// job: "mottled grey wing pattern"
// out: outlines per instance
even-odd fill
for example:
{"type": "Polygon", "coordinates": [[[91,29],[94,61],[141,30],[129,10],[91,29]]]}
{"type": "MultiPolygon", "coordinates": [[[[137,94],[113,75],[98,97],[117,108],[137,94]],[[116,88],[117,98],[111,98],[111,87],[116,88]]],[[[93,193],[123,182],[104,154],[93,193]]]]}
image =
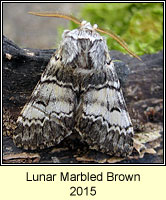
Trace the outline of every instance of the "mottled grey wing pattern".
{"type": "Polygon", "coordinates": [[[112,61],[111,64],[104,66],[102,70],[99,70],[91,75],[89,74],[82,84],[82,89],[81,102],[78,109],[76,129],[87,143],[93,148],[113,155],[120,156],[125,156],[131,153],[133,144],[132,135],[133,137],[133,129],[123,96],[120,86],[118,78],[114,69],[112,61]]]}
{"type": "Polygon", "coordinates": [[[74,119],[73,118],[73,114],[74,108],[76,104],[76,95],[73,88],[75,84],[72,77],[73,72],[69,69],[65,71],[60,62],[55,60],[56,56],[53,56],[50,61],[48,65],[39,82],[35,88],[31,96],[30,100],[24,107],[17,121],[18,123],[17,129],[15,130],[14,141],[16,145],[25,149],[41,149],[52,146],[59,143],[64,138],[71,134],[74,119]]]}
{"type": "Polygon", "coordinates": [[[70,135],[72,132],[77,133],[81,136],[83,140],[87,142],[91,148],[95,148],[112,155],[121,156],[125,156],[131,153],[133,144],[133,129],[120,86],[118,78],[111,60],[106,42],[95,30],[96,26],[92,27],[90,23],[83,22],[80,28],[70,31],[64,31],[63,38],[61,44],[56,53],[51,59],[47,67],[34,91],[28,104],[26,104],[18,119],[18,126],[14,135],[14,141],[16,145],[25,149],[40,149],[58,144],[66,137],[70,135]]]}

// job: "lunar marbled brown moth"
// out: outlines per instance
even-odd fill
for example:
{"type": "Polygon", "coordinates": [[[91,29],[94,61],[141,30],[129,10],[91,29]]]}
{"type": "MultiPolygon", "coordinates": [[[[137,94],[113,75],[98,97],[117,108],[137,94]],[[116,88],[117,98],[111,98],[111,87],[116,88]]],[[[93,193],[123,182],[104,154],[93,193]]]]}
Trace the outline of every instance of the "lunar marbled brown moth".
{"type": "Polygon", "coordinates": [[[59,17],[71,20],[80,25],[78,29],[64,31],[61,44],[50,60],[46,68],[32,94],[29,102],[25,105],[18,118],[17,123],[18,125],[15,131],[13,138],[16,145],[25,149],[42,149],[53,146],[60,143],[63,139],[75,132],[80,135],[83,141],[86,141],[91,148],[96,148],[102,152],[117,156],[127,156],[132,152],[133,144],[133,137],[134,131],[121,89],[119,80],[116,73],[112,59],[110,57],[107,45],[105,40],[98,32],[106,33],[116,40],[121,45],[132,55],[139,59],[139,57],[129,50],[124,41],[111,32],[98,28],[97,25],[92,26],[89,22],[83,21],[81,22],[73,16],[56,13],[38,13],[30,12],[35,15],[50,17],[59,17]]]}

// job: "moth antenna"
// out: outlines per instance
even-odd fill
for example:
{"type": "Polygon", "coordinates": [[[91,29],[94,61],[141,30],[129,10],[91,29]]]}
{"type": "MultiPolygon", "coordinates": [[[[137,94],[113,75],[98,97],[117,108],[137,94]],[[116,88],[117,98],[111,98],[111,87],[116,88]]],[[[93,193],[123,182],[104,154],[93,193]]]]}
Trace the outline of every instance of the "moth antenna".
{"type": "MultiPolygon", "coordinates": [[[[62,18],[72,21],[77,24],[80,25],[81,25],[81,21],[74,17],[74,16],[66,14],[58,13],[54,12],[56,13],[44,12],[27,12],[30,14],[38,16],[47,17],[53,17],[62,18]]],[[[102,29],[100,28],[96,28],[95,26],[95,30],[99,32],[104,33],[108,35],[118,42],[124,49],[126,49],[127,52],[141,61],[142,61],[140,57],[138,56],[128,48],[127,44],[119,37],[111,31],[102,29]]]]}
{"type": "Polygon", "coordinates": [[[62,18],[72,21],[77,24],[80,25],[81,25],[81,21],[74,17],[74,16],[66,14],[58,13],[54,12],[56,13],[52,13],[48,12],[49,13],[45,12],[27,12],[30,14],[38,16],[47,17],[53,17],[62,18]]]}
{"type": "Polygon", "coordinates": [[[129,49],[127,44],[126,44],[124,40],[123,40],[114,33],[112,31],[106,30],[100,28],[96,28],[96,31],[107,34],[108,35],[118,42],[128,53],[135,57],[139,60],[142,61],[142,59],[129,49]]]}

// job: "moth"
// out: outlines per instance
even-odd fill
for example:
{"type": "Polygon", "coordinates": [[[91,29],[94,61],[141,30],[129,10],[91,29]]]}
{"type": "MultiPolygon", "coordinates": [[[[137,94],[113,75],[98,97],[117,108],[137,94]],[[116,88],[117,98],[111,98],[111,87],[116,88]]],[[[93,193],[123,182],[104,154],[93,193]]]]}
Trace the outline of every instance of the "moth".
{"type": "Polygon", "coordinates": [[[30,12],[35,15],[50,17],[59,17],[71,20],[80,25],[79,29],[69,30],[65,30],[62,37],[62,41],[59,47],[52,57],[34,90],[29,101],[24,107],[19,116],[17,122],[17,127],[14,134],[13,139],[16,146],[21,147],[27,150],[43,149],[49,147],[54,146],[59,143],[74,132],[80,135],[81,139],[88,143],[89,147],[114,156],[127,156],[132,152],[133,144],[133,127],[131,121],[121,89],[119,80],[115,70],[114,65],[109,53],[106,41],[98,32],[106,33],[115,39],[132,55],[139,58],[127,48],[126,44],[118,37],[112,33],[98,28],[97,25],[92,26],[89,22],[83,21],[81,22],[73,16],[56,13],[38,13],[30,12]]]}

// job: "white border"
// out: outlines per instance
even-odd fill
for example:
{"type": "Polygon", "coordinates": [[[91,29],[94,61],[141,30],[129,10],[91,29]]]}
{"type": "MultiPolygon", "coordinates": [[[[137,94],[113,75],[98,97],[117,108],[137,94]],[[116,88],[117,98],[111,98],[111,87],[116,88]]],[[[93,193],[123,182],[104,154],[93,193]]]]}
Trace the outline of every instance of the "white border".
{"type": "Polygon", "coordinates": [[[125,1],[127,2],[121,1],[1,1],[1,163],[0,165],[3,166],[161,166],[165,165],[165,119],[166,121],[165,114],[165,72],[165,66],[164,69],[164,102],[163,112],[164,116],[164,126],[163,135],[164,139],[163,143],[164,159],[164,163],[162,164],[39,164],[3,164],[2,161],[3,156],[2,155],[3,150],[2,141],[3,133],[2,126],[3,128],[2,122],[3,124],[2,115],[2,108],[3,110],[2,103],[2,96],[3,98],[2,91],[2,58],[3,52],[2,54],[3,46],[3,39],[2,41],[3,33],[3,3],[96,3],[125,3],[129,2],[142,3],[164,3],[164,9],[163,7],[164,13],[164,25],[163,29],[164,37],[164,49],[163,47],[164,53],[164,67],[165,65],[165,1],[125,1]]]}

